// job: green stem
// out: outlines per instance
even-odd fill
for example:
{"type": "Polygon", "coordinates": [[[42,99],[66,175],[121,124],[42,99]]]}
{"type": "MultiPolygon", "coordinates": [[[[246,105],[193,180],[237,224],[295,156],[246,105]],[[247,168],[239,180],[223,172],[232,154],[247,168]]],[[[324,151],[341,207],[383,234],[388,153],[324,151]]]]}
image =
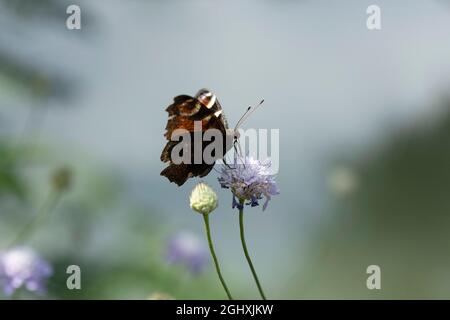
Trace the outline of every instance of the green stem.
{"type": "Polygon", "coordinates": [[[244,228],[243,215],[244,215],[243,210],[244,201],[240,201],[241,208],[239,210],[239,216],[240,234],[243,250],[252,273],[260,294],[263,300],[267,300],[263,290],[259,280],[248,251],[245,238],[244,228]]]}
{"type": "Polygon", "coordinates": [[[212,258],[213,258],[216,270],[219,278],[224,289],[225,290],[229,300],[233,300],[233,299],[223,278],[220,269],[217,257],[216,256],[212,241],[209,223],[209,215],[205,214],[203,215],[204,219],[205,227],[209,246],[212,258]]]}
{"type": "Polygon", "coordinates": [[[53,191],[48,197],[33,219],[27,224],[24,227],[16,237],[10,246],[13,246],[20,243],[25,241],[30,237],[40,224],[46,220],[51,213],[53,209],[56,205],[59,199],[61,193],[57,191],[53,191]]]}
{"type": "Polygon", "coordinates": [[[21,292],[22,287],[17,288],[15,291],[14,291],[10,297],[10,300],[20,300],[21,292]]]}

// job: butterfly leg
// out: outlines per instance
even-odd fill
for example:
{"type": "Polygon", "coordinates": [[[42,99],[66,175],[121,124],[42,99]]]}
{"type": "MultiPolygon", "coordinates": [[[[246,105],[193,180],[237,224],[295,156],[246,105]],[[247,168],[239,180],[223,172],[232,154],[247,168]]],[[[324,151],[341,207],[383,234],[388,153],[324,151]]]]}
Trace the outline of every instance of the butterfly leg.
{"type": "Polygon", "coordinates": [[[224,156],[222,160],[225,165],[230,169],[232,169],[232,168],[227,162],[225,156],[224,156]]]}
{"type": "MultiPolygon", "coordinates": [[[[235,152],[235,163],[237,163],[236,155],[238,155],[242,158],[240,159],[244,159],[240,143],[239,143],[238,139],[235,139],[233,144],[235,152]]],[[[243,161],[243,165],[245,169],[245,161],[243,161]]]]}

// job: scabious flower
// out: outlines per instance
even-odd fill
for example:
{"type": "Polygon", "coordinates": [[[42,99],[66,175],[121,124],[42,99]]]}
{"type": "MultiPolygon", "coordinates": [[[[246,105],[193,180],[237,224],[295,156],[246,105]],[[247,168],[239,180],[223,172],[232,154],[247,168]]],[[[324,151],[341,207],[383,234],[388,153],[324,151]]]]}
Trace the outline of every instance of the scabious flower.
{"type": "Polygon", "coordinates": [[[191,273],[196,274],[200,273],[206,265],[208,261],[208,254],[207,250],[200,239],[194,234],[187,232],[179,232],[169,239],[166,250],[166,258],[169,263],[174,264],[183,264],[191,273]]]}
{"type": "Polygon", "coordinates": [[[37,254],[33,249],[26,247],[16,247],[0,252],[0,283],[2,284],[4,293],[8,296],[12,295],[19,288],[23,287],[32,292],[41,293],[45,293],[46,289],[46,280],[52,275],[53,271],[51,265],[37,254]]]}
{"type": "Polygon", "coordinates": [[[199,183],[192,191],[190,197],[190,207],[194,210],[201,214],[208,214],[217,208],[218,203],[218,199],[217,195],[211,187],[204,183],[199,183]]]}
{"type": "Polygon", "coordinates": [[[246,201],[245,204],[253,206],[259,205],[259,201],[265,197],[265,201],[263,207],[264,211],[267,207],[268,203],[273,195],[277,195],[280,192],[275,180],[275,175],[270,173],[271,161],[268,159],[264,161],[260,161],[247,156],[245,157],[237,157],[232,165],[228,166],[226,165],[222,166],[221,175],[218,179],[222,188],[230,188],[233,194],[233,200],[232,207],[235,208],[242,209],[241,201],[246,201]]]}

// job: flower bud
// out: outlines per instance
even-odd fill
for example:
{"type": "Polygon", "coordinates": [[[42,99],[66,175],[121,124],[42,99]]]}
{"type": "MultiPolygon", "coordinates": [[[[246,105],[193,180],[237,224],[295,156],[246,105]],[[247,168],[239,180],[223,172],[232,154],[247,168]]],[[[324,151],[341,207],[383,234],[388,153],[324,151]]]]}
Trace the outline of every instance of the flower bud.
{"type": "Polygon", "coordinates": [[[194,210],[203,215],[207,215],[213,211],[217,207],[218,203],[218,199],[217,195],[211,187],[204,183],[199,183],[192,191],[190,197],[190,207],[194,210]]]}
{"type": "Polygon", "coordinates": [[[72,173],[70,169],[66,167],[61,167],[54,172],[51,178],[51,183],[54,190],[60,192],[65,191],[70,187],[72,178],[72,173]]]}

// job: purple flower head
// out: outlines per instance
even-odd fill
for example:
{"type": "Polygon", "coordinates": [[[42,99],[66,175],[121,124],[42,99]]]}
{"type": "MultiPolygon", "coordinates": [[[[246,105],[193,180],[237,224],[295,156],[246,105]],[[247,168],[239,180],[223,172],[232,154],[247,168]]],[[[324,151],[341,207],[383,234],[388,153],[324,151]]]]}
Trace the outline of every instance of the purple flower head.
{"type": "Polygon", "coordinates": [[[166,258],[169,263],[174,264],[183,264],[191,273],[196,274],[201,272],[208,262],[208,252],[202,241],[194,234],[187,232],[179,232],[169,239],[166,250],[166,258]]]}
{"type": "Polygon", "coordinates": [[[268,203],[273,195],[279,194],[279,189],[275,181],[275,175],[270,173],[271,162],[270,160],[260,161],[247,156],[245,157],[236,157],[233,165],[227,166],[226,165],[222,166],[221,175],[218,179],[222,187],[231,189],[233,196],[232,208],[242,209],[242,207],[238,200],[248,201],[245,204],[253,206],[259,205],[259,201],[265,197],[265,201],[263,207],[264,211],[267,207],[268,203]]]}
{"type": "Polygon", "coordinates": [[[18,288],[25,287],[28,291],[39,293],[41,294],[46,292],[46,279],[51,276],[53,272],[51,265],[37,254],[33,249],[26,247],[16,247],[0,252],[0,282],[3,287],[4,293],[8,296],[12,295],[18,288]]]}

